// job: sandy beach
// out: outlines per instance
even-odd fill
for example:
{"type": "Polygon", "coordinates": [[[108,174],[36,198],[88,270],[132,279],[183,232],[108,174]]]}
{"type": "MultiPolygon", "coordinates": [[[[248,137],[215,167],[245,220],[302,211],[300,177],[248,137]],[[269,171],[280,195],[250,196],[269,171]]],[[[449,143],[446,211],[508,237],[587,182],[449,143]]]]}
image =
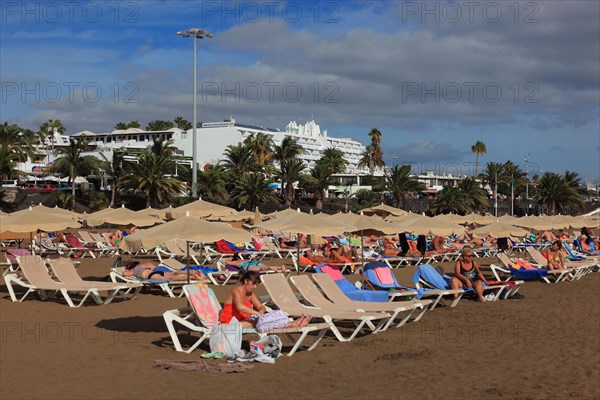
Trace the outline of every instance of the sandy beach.
{"type": "MultiPolygon", "coordinates": [[[[528,281],[520,291],[526,298],[483,304],[464,299],[456,308],[442,307],[427,313],[421,321],[374,335],[359,337],[349,343],[341,343],[328,335],[313,352],[300,351],[292,357],[280,357],[275,365],[257,364],[246,372],[230,374],[153,369],[154,360],[199,360],[207,345],[189,355],[174,351],[161,314],[166,310],[185,306],[185,299],[173,299],[156,291],[140,294],[136,300],[116,302],[105,306],[88,305],[75,310],[58,301],[42,302],[35,296],[21,303],[11,303],[5,284],[0,289],[0,318],[2,327],[0,397],[4,399],[162,399],[173,398],[242,399],[319,398],[323,399],[396,398],[508,398],[512,399],[581,398],[598,399],[600,395],[600,274],[594,273],[578,281],[555,284],[528,281]]],[[[79,269],[81,276],[92,279],[105,277],[113,260],[107,258],[92,260],[85,257],[79,269]]],[[[401,283],[408,284],[415,266],[393,271],[401,283]]],[[[222,302],[228,288],[218,287],[215,291],[222,302]]],[[[225,360],[206,360],[207,364],[225,363],[225,360]]],[[[449,271],[452,265],[445,262],[444,267],[449,271]]]]}

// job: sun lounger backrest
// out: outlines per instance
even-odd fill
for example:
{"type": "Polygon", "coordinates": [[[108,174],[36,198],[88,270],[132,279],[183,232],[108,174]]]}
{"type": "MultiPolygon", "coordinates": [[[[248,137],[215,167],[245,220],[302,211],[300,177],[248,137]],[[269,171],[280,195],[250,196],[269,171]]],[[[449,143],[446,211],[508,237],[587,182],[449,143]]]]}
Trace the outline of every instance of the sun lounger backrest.
{"type": "Polygon", "coordinates": [[[83,231],[79,231],[78,233],[82,240],[87,243],[92,243],[97,242],[97,240],[93,238],[89,232],[85,231],[81,230],[83,231]]]}
{"type": "Polygon", "coordinates": [[[308,275],[299,275],[290,278],[304,299],[313,305],[321,308],[331,306],[333,303],[323,296],[323,295],[311,280],[308,275]]]}
{"type": "Polygon", "coordinates": [[[83,245],[78,238],[72,235],[65,235],[65,240],[69,246],[73,247],[74,248],[83,248],[83,245]]]}
{"type": "Polygon", "coordinates": [[[184,254],[178,243],[175,240],[177,239],[173,239],[164,243],[165,246],[167,250],[171,253],[175,255],[179,255],[180,256],[184,254]]]}
{"type": "Polygon", "coordinates": [[[500,251],[497,255],[497,256],[501,262],[502,262],[505,267],[509,267],[512,265],[512,261],[510,259],[505,253],[501,252],[500,251]]]}
{"type": "Polygon", "coordinates": [[[261,275],[260,277],[273,302],[281,309],[289,314],[296,315],[300,315],[305,312],[304,307],[298,300],[285,278],[283,274],[278,273],[274,274],[269,274],[261,275]]]}
{"type": "Polygon", "coordinates": [[[50,278],[47,269],[42,258],[38,256],[23,256],[18,258],[18,263],[25,278],[34,286],[41,287],[54,286],[58,283],[54,281],[50,278]]]}
{"type": "Polygon", "coordinates": [[[337,304],[341,304],[348,303],[350,300],[342,291],[337,285],[331,276],[327,274],[323,273],[317,273],[312,276],[315,281],[321,288],[329,300],[337,304]]]}
{"type": "Polygon", "coordinates": [[[527,250],[530,255],[536,263],[541,265],[543,267],[547,266],[547,259],[540,252],[540,251],[534,248],[528,246],[527,250]]]}
{"type": "Polygon", "coordinates": [[[52,271],[57,278],[63,283],[81,283],[82,279],[77,272],[74,265],[69,258],[60,258],[55,260],[50,260],[48,263],[52,271]]]}
{"type": "Polygon", "coordinates": [[[174,270],[179,270],[185,267],[185,264],[184,264],[179,261],[175,259],[171,258],[172,259],[164,259],[162,262],[162,264],[174,270]]]}

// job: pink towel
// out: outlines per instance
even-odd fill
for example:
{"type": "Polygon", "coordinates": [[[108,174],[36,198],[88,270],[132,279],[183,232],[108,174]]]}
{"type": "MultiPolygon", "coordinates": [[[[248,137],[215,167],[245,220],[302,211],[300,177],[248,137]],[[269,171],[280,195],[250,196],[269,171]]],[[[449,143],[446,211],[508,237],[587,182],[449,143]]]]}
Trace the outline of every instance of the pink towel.
{"type": "Polygon", "coordinates": [[[322,266],[321,268],[321,272],[326,273],[331,276],[333,280],[337,281],[343,279],[343,276],[340,270],[336,268],[334,269],[333,267],[329,266],[322,266]]]}
{"type": "Polygon", "coordinates": [[[381,284],[388,285],[395,284],[395,281],[392,275],[391,276],[391,271],[387,268],[375,268],[374,271],[377,278],[380,282],[381,284]]]}

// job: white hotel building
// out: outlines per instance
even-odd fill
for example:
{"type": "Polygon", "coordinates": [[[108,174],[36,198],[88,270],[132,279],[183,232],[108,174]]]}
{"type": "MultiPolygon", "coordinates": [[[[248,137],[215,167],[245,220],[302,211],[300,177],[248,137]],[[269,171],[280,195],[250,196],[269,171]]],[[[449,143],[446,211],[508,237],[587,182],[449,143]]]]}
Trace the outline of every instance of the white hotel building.
{"type": "MultiPolygon", "coordinates": [[[[325,149],[332,147],[341,150],[348,163],[346,172],[340,175],[340,186],[352,186],[352,192],[360,188],[360,176],[369,174],[368,168],[359,168],[358,164],[365,150],[365,145],[350,138],[338,138],[329,136],[326,130],[321,132],[319,125],[312,121],[302,124],[291,121],[283,131],[275,129],[237,123],[233,118],[222,122],[204,123],[197,130],[197,159],[199,168],[203,168],[207,165],[217,163],[224,158],[224,152],[228,146],[237,144],[258,133],[269,135],[275,145],[279,145],[286,136],[294,137],[304,152],[299,156],[309,168],[313,167],[325,149]]],[[[181,157],[177,163],[191,165],[192,161],[192,130],[184,131],[175,127],[165,131],[146,131],[136,128],[130,128],[126,130],[118,130],[108,133],[97,133],[86,131],[75,133],[72,137],[85,141],[91,150],[87,153],[102,159],[101,154],[110,160],[114,150],[125,150],[133,153],[149,148],[156,138],[173,141],[174,146],[181,157]]],[[[52,163],[54,157],[52,149],[69,145],[69,136],[55,133],[54,137],[47,137],[43,146],[39,146],[36,158],[20,165],[20,169],[29,174],[35,175],[43,172],[47,164],[52,163]]],[[[378,169],[374,173],[381,176],[384,170],[378,169]]],[[[135,155],[127,157],[134,161],[135,155]]]]}

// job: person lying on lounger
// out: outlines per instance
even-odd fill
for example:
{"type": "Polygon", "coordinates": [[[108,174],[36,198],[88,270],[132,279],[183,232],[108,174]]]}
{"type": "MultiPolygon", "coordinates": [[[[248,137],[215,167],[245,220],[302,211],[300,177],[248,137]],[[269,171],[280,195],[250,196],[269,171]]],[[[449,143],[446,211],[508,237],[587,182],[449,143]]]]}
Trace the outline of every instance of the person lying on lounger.
{"type": "MultiPolygon", "coordinates": [[[[483,295],[483,284],[489,284],[481,272],[479,266],[473,259],[473,252],[471,248],[466,247],[461,250],[461,259],[456,262],[455,267],[455,273],[450,282],[451,287],[455,290],[461,288],[473,288],[478,297],[478,302],[485,302],[483,295]]],[[[457,294],[453,295],[456,299],[457,294]]]]}
{"type": "MultiPolygon", "coordinates": [[[[224,324],[228,324],[234,316],[238,320],[243,328],[252,328],[256,326],[257,318],[251,318],[251,316],[258,316],[266,313],[266,308],[255,295],[254,292],[259,282],[259,273],[255,271],[246,271],[240,279],[240,284],[233,288],[229,293],[225,299],[220,317],[220,322],[224,324]]],[[[294,328],[307,326],[311,320],[311,316],[304,316],[289,323],[286,327],[294,328]]]]}
{"type": "MultiPolygon", "coordinates": [[[[151,279],[158,280],[187,281],[188,277],[188,271],[178,270],[179,271],[166,272],[162,270],[155,270],[157,266],[150,262],[141,263],[138,261],[133,261],[126,264],[123,276],[133,276],[141,280],[147,280],[151,279]]],[[[189,270],[189,276],[191,280],[205,280],[206,278],[205,274],[198,270],[189,270]]]]}
{"type": "Polygon", "coordinates": [[[279,267],[275,266],[270,266],[264,265],[259,262],[254,262],[247,260],[245,260],[237,253],[230,258],[223,258],[223,262],[228,266],[232,266],[244,271],[258,271],[256,272],[265,271],[285,272],[288,270],[283,266],[279,267]]]}

